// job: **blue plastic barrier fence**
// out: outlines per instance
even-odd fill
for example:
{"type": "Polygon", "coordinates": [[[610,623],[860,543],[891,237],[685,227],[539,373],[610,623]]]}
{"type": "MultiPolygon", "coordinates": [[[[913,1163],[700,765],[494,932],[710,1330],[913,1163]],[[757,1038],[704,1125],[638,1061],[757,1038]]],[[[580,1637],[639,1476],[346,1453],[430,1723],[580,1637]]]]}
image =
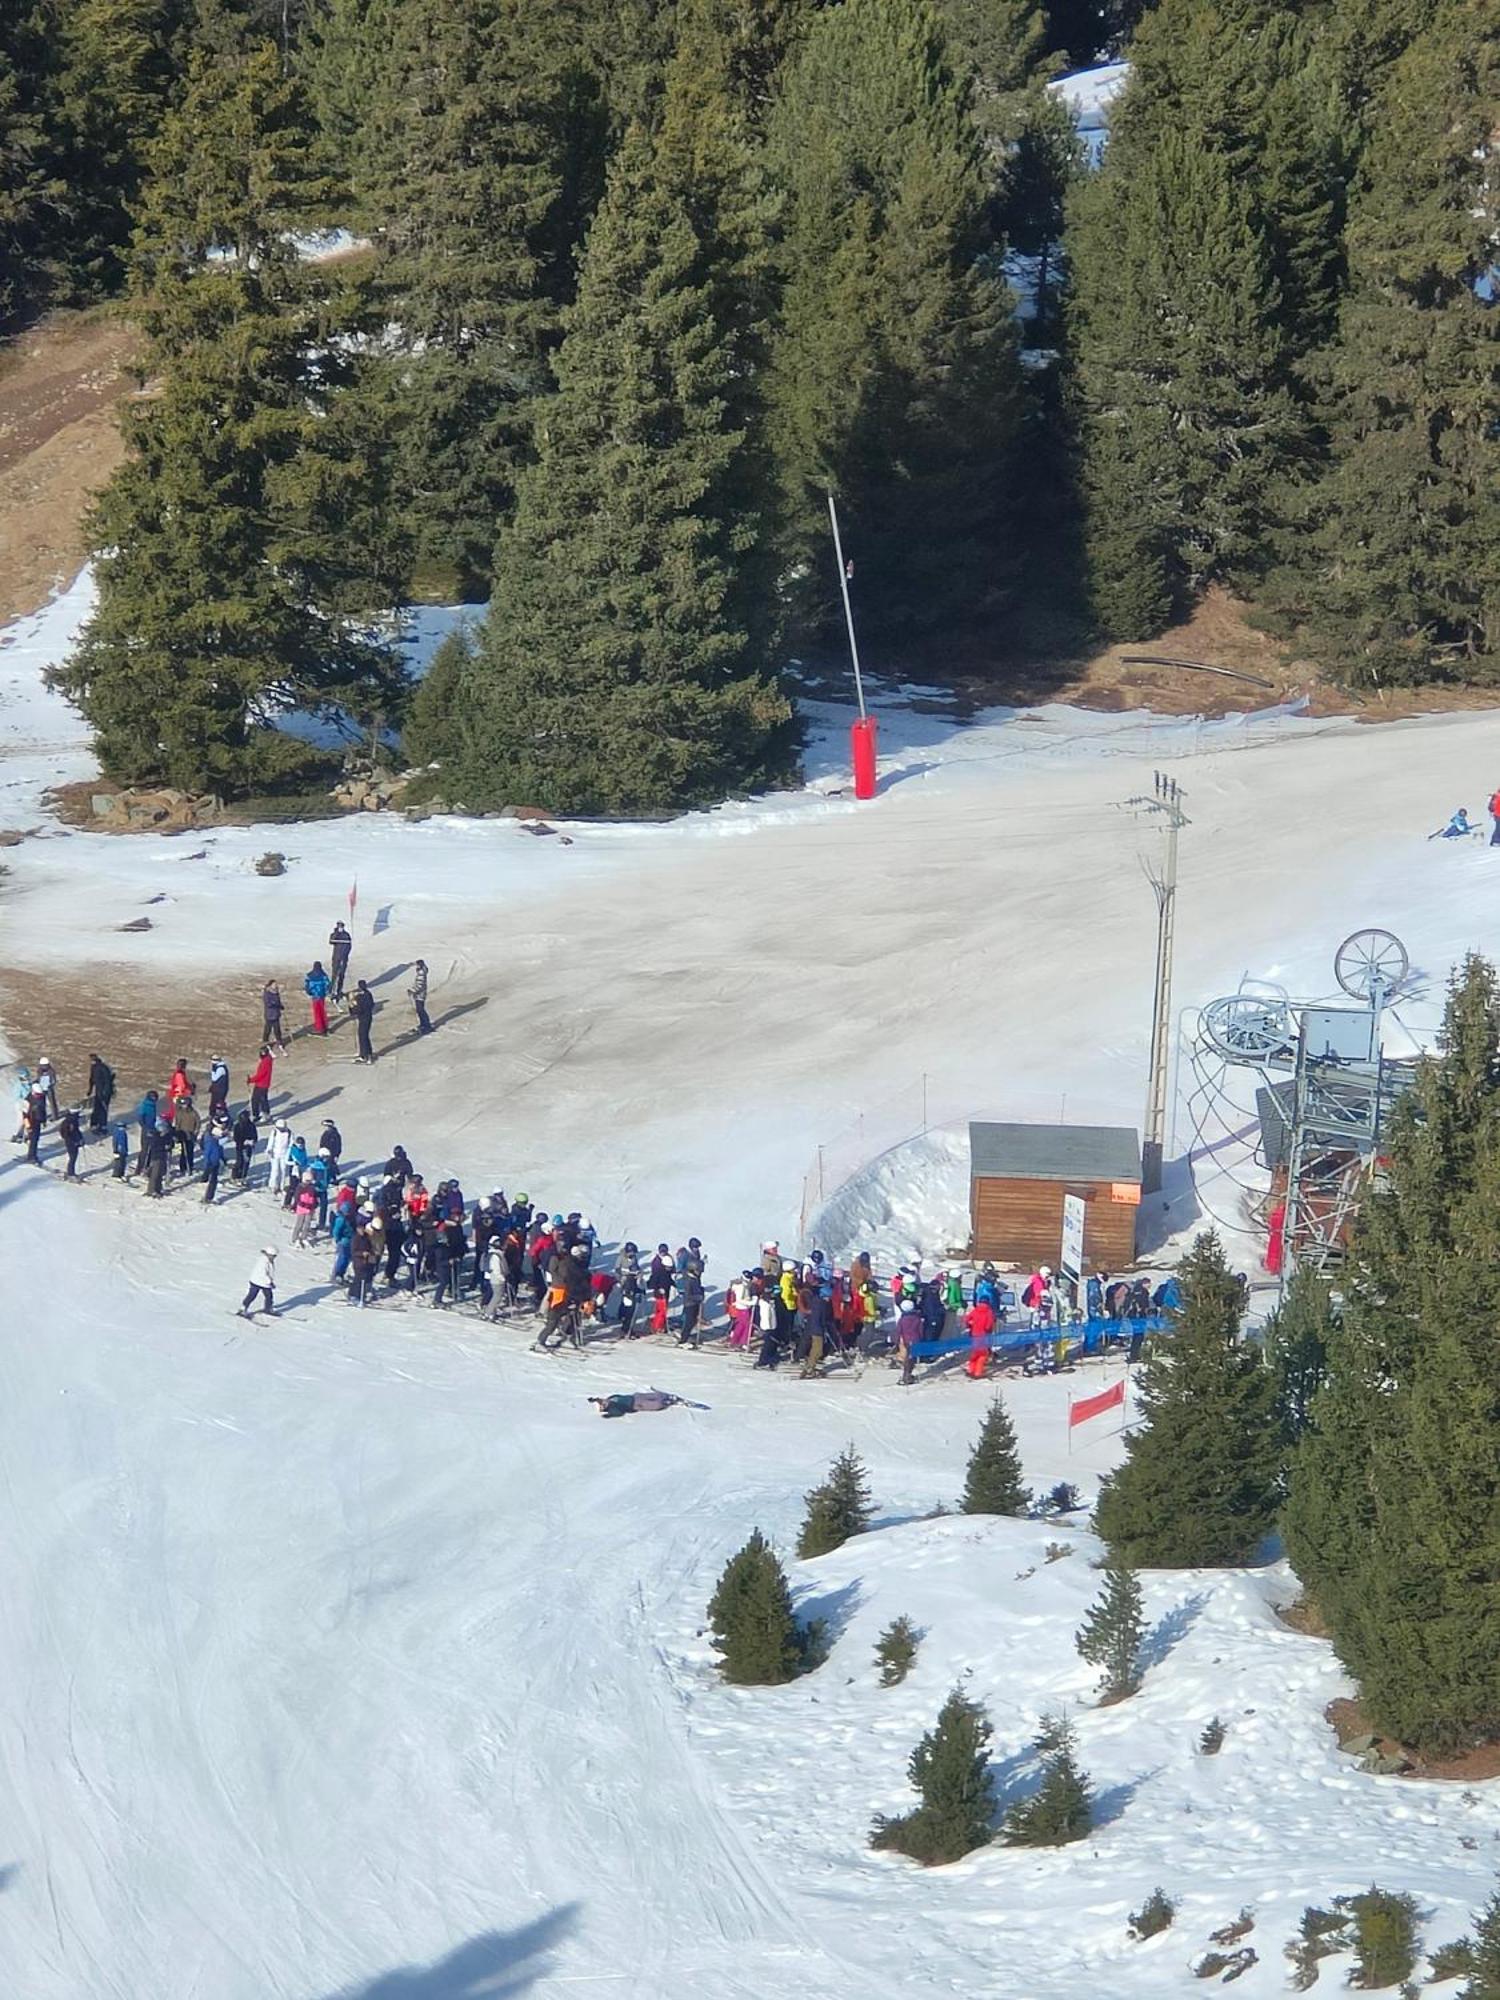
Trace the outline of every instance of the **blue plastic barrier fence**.
{"type": "MultiPolygon", "coordinates": [[[[1013,1353],[1041,1347],[1055,1347],[1060,1337],[1070,1359],[1103,1354],[1109,1345],[1127,1346],[1137,1337],[1171,1330],[1171,1315],[1154,1314],[1138,1318],[1095,1318],[1058,1327],[1051,1325],[1017,1329],[1001,1326],[982,1343],[991,1353],[1013,1353]]],[[[917,1359],[927,1359],[971,1351],[973,1343],[966,1333],[942,1340],[917,1343],[912,1350],[917,1359]]]]}

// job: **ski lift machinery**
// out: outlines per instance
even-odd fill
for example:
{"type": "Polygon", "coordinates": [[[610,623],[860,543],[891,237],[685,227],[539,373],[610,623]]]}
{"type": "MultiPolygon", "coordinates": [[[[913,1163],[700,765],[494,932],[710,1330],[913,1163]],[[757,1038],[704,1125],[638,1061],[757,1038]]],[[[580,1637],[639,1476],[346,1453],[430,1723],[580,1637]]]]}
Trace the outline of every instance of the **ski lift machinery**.
{"type": "Polygon", "coordinates": [[[1369,927],[1346,936],[1333,957],[1337,987],[1354,1005],[1295,1000],[1279,989],[1248,988],[1208,1003],[1199,1013],[1194,1068],[1202,1096],[1230,1096],[1206,1080],[1201,1059],[1206,1050],[1226,1070],[1257,1078],[1257,1109],[1269,1103],[1284,1132],[1285,1190],[1283,1284],[1295,1264],[1325,1264],[1340,1255],[1346,1228],[1357,1208],[1391,1104],[1412,1075],[1410,1062],[1387,1059],[1382,1052],[1381,1018],[1409,974],[1410,958],[1401,940],[1388,930],[1369,927]]]}

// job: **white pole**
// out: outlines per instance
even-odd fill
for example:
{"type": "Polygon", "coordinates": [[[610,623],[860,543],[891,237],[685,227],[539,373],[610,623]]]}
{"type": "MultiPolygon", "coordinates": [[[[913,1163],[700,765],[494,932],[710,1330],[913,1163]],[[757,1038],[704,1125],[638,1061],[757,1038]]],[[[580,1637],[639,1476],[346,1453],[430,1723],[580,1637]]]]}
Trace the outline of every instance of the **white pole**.
{"type": "Polygon", "coordinates": [[[842,551],[839,523],[833,493],[828,494],[828,505],[834,542],[860,716],[862,720],[866,718],[866,708],[849,590],[847,569],[842,551]]]}

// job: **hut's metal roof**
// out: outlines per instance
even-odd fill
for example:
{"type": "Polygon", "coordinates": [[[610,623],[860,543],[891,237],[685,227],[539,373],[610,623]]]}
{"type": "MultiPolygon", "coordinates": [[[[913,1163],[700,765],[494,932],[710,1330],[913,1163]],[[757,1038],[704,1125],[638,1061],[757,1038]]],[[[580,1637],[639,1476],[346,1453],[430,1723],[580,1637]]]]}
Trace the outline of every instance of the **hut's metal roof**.
{"type": "Polygon", "coordinates": [[[972,1176],[988,1178],[1128,1183],[1141,1181],[1141,1155],[1137,1132],[1130,1128],[1061,1124],[970,1122],[969,1131],[972,1176]]]}

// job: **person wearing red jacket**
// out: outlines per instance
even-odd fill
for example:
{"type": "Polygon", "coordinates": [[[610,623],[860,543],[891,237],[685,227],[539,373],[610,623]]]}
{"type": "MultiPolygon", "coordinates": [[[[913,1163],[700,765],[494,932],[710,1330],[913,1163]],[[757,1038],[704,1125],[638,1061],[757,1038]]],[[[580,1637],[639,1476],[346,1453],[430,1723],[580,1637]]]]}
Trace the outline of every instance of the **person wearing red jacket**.
{"type": "Polygon", "coordinates": [[[246,1079],[251,1093],[250,1104],[250,1116],[258,1122],[270,1117],[270,1094],[274,1064],[274,1059],[268,1046],[262,1046],[257,1064],[246,1079]]]}
{"type": "Polygon", "coordinates": [[[971,1340],[971,1348],[965,1369],[971,1379],[982,1380],[988,1373],[990,1358],[989,1341],[995,1330],[996,1320],[994,1309],[987,1299],[981,1298],[971,1305],[964,1316],[964,1324],[971,1340]]]}
{"type": "Polygon", "coordinates": [[[187,1072],[186,1058],[180,1057],[170,1080],[168,1091],[169,1102],[175,1103],[183,1099],[190,1099],[194,1093],[194,1087],[187,1072]]]}

